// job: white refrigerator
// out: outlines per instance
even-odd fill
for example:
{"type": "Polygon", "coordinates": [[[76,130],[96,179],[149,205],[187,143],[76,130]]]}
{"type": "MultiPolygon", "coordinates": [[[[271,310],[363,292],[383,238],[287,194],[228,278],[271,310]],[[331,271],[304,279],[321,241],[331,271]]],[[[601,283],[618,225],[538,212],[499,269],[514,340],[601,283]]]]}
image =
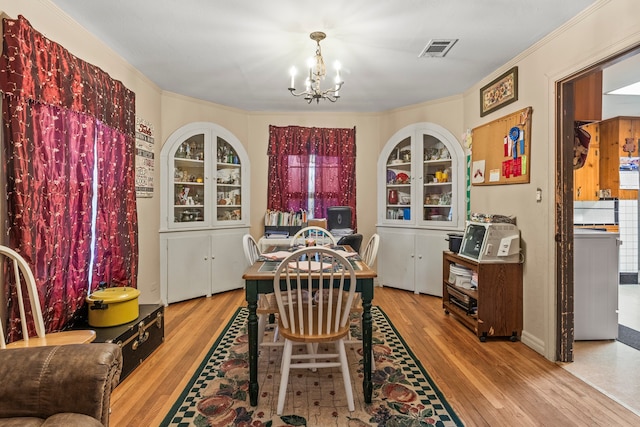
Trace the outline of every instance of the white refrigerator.
{"type": "Polygon", "coordinates": [[[616,339],[618,334],[618,295],[619,273],[619,248],[620,244],[619,233],[575,228],[574,233],[574,340],[597,340],[616,339]]]}

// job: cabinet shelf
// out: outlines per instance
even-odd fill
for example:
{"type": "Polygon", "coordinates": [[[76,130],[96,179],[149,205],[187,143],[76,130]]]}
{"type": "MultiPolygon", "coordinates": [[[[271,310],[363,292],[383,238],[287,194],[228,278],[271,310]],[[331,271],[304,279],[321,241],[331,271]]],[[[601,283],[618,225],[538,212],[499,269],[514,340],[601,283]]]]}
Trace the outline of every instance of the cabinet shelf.
{"type": "Polygon", "coordinates": [[[424,184],[425,187],[435,187],[452,186],[453,183],[449,181],[450,182],[439,182],[435,183],[433,182],[424,184]]]}
{"type": "Polygon", "coordinates": [[[175,157],[174,159],[177,166],[194,167],[203,167],[204,163],[204,160],[192,159],[183,158],[179,157],[175,157]]]}
{"type": "Polygon", "coordinates": [[[455,313],[457,319],[459,320],[469,328],[477,332],[478,326],[478,319],[477,314],[473,313],[467,313],[464,309],[453,303],[447,301],[443,303],[443,308],[451,313],[455,313]]]}
{"type": "Polygon", "coordinates": [[[435,160],[426,160],[422,163],[429,166],[451,165],[452,161],[452,159],[439,159],[435,160]]]}
{"type": "Polygon", "coordinates": [[[411,167],[411,162],[401,162],[399,163],[387,163],[388,170],[389,169],[398,168],[402,168],[402,169],[411,167]]]}
{"type": "Polygon", "coordinates": [[[470,289],[464,288],[448,282],[447,280],[444,280],[444,283],[449,286],[453,287],[456,291],[460,292],[476,300],[478,300],[478,293],[477,289],[470,289]]]}
{"type": "Polygon", "coordinates": [[[511,341],[516,341],[522,332],[522,263],[478,263],[464,258],[455,253],[448,251],[443,251],[443,258],[442,286],[443,292],[443,308],[446,314],[452,314],[466,326],[475,332],[482,342],[489,336],[504,337],[510,337],[511,341]],[[454,264],[465,267],[472,270],[477,276],[478,289],[469,289],[454,285],[447,280],[450,273],[450,267],[454,264]],[[454,294],[462,294],[472,299],[476,304],[475,314],[469,313],[453,302],[457,298],[451,295],[449,289],[454,294]]]}
{"type": "Polygon", "coordinates": [[[204,186],[204,182],[200,182],[184,181],[174,181],[174,185],[187,185],[200,186],[204,186]]]}

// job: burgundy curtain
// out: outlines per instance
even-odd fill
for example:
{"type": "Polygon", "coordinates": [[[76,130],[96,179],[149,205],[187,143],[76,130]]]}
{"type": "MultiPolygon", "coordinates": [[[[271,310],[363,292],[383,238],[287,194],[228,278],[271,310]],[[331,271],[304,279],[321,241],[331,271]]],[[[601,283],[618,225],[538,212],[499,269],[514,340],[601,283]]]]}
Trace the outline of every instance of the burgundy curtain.
{"type": "MultiPolygon", "coordinates": [[[[65,49],[33,29],[27,20],[21,16],[15,20],[4,19],[3,52],[0,62],[0,88],[2,98],[5,168],[7,183],[7,222],[8,244],[26,259],[35,275],[47,332],[67,327],[84,303],[90,275],[93,188],[95,155],[99,162],[97,176],[107,191],[98,194],[98,204],[113,215],[109,220],[97,222],[96,235],[119,247],[108,254],[98,251],[104,258],[99,261],[106,265],[113,253],[117,254],[116,266],[122,266],[122,258],[132,263],[127,268],[129,286],[136,286],[137,250],[137,223],[135,201],[122,187],[134,185],[132,172],[135,120],[135,95],[119,82],[111,79],[104,71],[73,56],[65,49]],[[105,172],[109,167],[117,170],[105,172]]],[[[19,318],[13,288],[7,289],[9,319],[8,338],[11,342],[20,337],[19,318]]],[[[114,277],[110,272],[103,277],[114,277]]]]}
{"type": "Polygon", "coordinates": [[[98,189],[95,260],[92,284],[94,289],[103,281],[113,286],[118,285],[136,287],[138,253],[137,248],[137,218],[135,184],[135,140],[133,135],[123,133],[98,122],[97,152],[98,162],[97,177],[98,189]]]}
{"type": "Polygon", "coordinates": [[[313,215],[316,218],[326,217],[326,208],[332,206],[350,206],[352,210],[352,227],[357,230],[356,217],[356,197],[355,164],[356,156],[355,129],[337,128],[311,128],[295,126],[282,127],[270,126],[268,153],[269,162],[268,191],[268,209],[286,211],[307,210],[308,190],[311,155],[315,163],[313,170],[315,181],[313,198],[315,205],[313,215]]]}

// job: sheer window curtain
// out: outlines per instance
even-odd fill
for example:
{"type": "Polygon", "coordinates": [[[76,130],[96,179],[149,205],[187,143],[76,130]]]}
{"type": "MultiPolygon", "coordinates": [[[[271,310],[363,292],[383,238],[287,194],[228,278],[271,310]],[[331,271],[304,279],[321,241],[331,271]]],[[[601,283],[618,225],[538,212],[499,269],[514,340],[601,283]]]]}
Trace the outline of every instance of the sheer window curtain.
{"type": "MultiPolygon", "coordinates": [[[[0,90],[2,97],[3,142],[5,165],[7,221],[7,244],[19,252],[29,263],[35,275],[47,331],[61,330],[71,325],[85,303],[89,281],[92,276],[92,291],[101,280],[135,287],[138,257],[137,242],[137,220],[134,181],[135,94],[100,69],[79,59],[32,28],[26,19],[21,16],[17,20],[3,19],[3,50],[0,69],[0,90]],[[95,226],[96,237],[95,264],[91,272],[92,232],[95,226]],[[98,204],[97,221],[93,224],[92,200],[95,195],[98,204]],[[94,176],[98,177],[98,193],[94,195],[94,176]]],[[[8,341],[20,339],[20,327],[14,299],[15,289],[10,287],[6,290],[8,303],[8,341]]]]}
{"type": "Polygon", "coordinates": [[[350,206],[352,210],[352,227],[357,230],[356,215],[356,155],[355,128],[314,128],[295,126],[279,127],[270,125],[268,153],[269,162],[268,181],[268,209],[286,211],[308,209],[309,192],[308,187],[310,158],[314,155],[314,166],[315,184],[313,197],[315,205],[313,214],[315,218],[325,217],[326,208],[332,206],[350,206]]]}

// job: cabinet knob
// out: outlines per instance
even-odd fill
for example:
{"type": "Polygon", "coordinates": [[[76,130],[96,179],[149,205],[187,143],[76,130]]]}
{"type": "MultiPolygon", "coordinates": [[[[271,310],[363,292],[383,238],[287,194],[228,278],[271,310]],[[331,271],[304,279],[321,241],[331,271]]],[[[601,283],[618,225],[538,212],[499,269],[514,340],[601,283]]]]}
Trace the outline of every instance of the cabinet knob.
{"type": "Polygon", "coordinates": [[[208,257],[204,257],[205,262],[207,259],[208,261],[208,257]]]}
{"type": "Polygon", "coordinates": [[[419,254],[418,259],[422,259],[422,255],[420,255],[419,254]]]}

